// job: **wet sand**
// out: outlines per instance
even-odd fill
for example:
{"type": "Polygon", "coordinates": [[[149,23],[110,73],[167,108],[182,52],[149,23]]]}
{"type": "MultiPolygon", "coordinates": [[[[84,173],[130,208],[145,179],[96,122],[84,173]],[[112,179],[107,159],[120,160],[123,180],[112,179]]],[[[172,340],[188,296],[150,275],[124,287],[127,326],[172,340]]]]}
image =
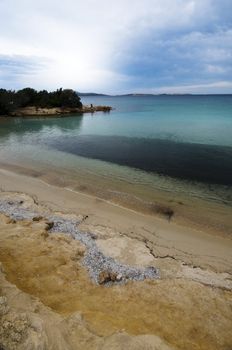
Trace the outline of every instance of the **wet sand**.
{"type": "Polygon", "coordinates": [[[51,185],[38,179],[1,169],[0,172],[0,179],[1,189],[5,191],[13,191],[22,192],[36,197],[39,202],[54,210],[58,210],[63,212],[84,215],[89,215],[85,223],[89,225],[103,227],[109,227],[116,231],[122,232],[129,236],[147,239],[150,243],[155,243],[157,251],[154,255],[161,256],[169,255],[179,259],[185,258],[186,262],[192,263],[193,265],[211,267],[218,271],[230,268],[231,247],[232,241],[229,236],[225,238],[208,233],[207,231],[197,230],[193,228],[180,225],[171,220],[151,215],[147,215],[105,200],[83,193],[51,185]]]}
{"type": "Polygon", "coordinates": [[[3,268],[1,274],[1,301],[0,306],[2,318],[0,329],[3,345],[10,349],[35,349],[44,342],[44,348],[55,349],[142,349],[221,349],[230,349],[232,342],[232,241],[229,236],[213,234],[209,231],[181,225],[173,220],[139,212],[93,196],[50,185],[38,179],[0,169],[1,196],[8,196],[9,201],[19,199],[32,210],[36,207],[40,211],[42,217],[40,221],[12,221],[4,215],[0,215],[0,258],[3,268]],[[52,234],[47,231],[44,216],[45,212],[56,212],[75,215],[82,218],[80,230],[95,233],[97,244],[104,253],[123,263],[139,266],[150,264],[160,269],[160,276],[159,280],[131,281],[125,285],[115,285],[108,287],[94,283],[81,263],[84,252],[81,244],[66,234],[52,234]]]}
{"type": "Polygon", "coordinates": [[[68,165],[67,169],[63,166],[59,168],[50,163],[36,161],[32,160],[10,159],[9,162],[0,162],[0,169],[8,170],[11,172],[32,177],[59,188],[65,188],[71,191],[99,199],[104,202],[108,202],[146,215],[164,218],[168,218],[168,215],[162,214],[163,210],[171,209],[174,214],[171,218],[171,221],[179,225],[209,233],[217,236],[220,235],[230,239],[232,232],[232,218],[231,190],[214,187],[213,191],[209,188],[208,190],[200,184],[189,184],[182,181],[177,181],[170,179],[163,179],[145,178],[141,183],[140,178],[129,181],[131,174],[126,174],[118,172],[118,168],[111,169],[112,174],[109,174],[109,170],[108,166],[99,172],[99,168],[94,171],[92,164],[89,168],[88,160],[83,158],[83,164],[75,164],[75,168],[71,169],[68,165]]]}

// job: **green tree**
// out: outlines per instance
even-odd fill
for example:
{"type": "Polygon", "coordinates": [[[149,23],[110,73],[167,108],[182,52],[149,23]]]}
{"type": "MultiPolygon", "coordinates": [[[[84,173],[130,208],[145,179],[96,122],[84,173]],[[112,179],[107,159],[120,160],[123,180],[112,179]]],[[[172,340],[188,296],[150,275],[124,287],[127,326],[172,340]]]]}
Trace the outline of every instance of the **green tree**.
{"type": "Polygon", "coordinates": [[[55,107],[60,107],[81,108],[82,104],[78,95],[74,90],[70,89],[64,89],[60,88],[55,91],[51,92],[44,90],[38,92],[31,88],[25,88],[16,92],[10,90],[0,89],[0,115],[9,114],[18,108],[22,107],[33,106],[44,108],[55,107]]]}

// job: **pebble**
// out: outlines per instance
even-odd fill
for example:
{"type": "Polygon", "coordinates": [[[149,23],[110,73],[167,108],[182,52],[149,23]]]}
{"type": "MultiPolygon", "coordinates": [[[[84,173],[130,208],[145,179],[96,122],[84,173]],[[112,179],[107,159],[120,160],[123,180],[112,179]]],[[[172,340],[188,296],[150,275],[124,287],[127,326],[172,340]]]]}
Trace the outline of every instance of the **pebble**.
{"type": "MultiPolygon", "coordinates": [[[[115,284],[123,284],[131,280],[140,281],[147,279],[155,279],[159,278],[159,270],[152,266],[143,268],[134,267],[129,265],[122,264],[110,257],[104,255],[99,249],[96,243],[97,236],[92,233],[80,231],[78,228],[80,221],[72,219],[68,219],[58,215],[45,215],[44,217],[47,221],[49,232],[59,232],[71,234],[73,238],[81,242],[87,248],[83,258],[82,263],[87,269],[92,280],[97,284],[103,284],[109,286],[115,284]]],[[[0,212],[10,217],[15,220],[32,220],[37,221],[37,218],[40,218],[39,214],[27,208],[21,206],[20,201],[14,201],[0,200],[0,212]]]]}

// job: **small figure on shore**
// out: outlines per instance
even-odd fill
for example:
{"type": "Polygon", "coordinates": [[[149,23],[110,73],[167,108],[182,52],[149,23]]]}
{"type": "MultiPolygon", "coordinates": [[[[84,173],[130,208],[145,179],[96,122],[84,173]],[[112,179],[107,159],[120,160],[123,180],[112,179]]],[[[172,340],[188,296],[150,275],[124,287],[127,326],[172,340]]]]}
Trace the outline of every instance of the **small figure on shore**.
{"type": "Polygon", "coordinates": [[[91,102],[91,110],[93,108],[93,104],[91,102]]]}

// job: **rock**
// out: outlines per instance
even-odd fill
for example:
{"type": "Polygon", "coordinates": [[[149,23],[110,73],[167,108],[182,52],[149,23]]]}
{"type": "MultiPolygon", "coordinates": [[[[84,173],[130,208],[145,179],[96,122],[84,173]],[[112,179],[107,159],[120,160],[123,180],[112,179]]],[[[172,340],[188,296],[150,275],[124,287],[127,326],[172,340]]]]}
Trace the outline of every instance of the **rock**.
{"type": "Polygon", "coordinates": [[[117,274],[113,272],[111,272],[110,275],[110,279],[113,283],[114,282],[117,280],[117,274]]]}
{"type": "MultiPolygon", "coordinates": [[[[100,272],[98,279],[98,283],[101,284],[106,284],[104,283],[119,281],[120,279],[118,281],[118,277],[119,275],[117,273],[109,271],[104,271],[100,272]]],[[[122,276],[121,277],[122,279],[122,276]]]]}
{"type": "Polygon", "coordinates": [[[0,272],[5,273],[5,270],[3,265],[0,261],[0,272]]]}
{"type": "Polygon", "coordinates": [[[84,246],[80,247],[78,247],[78,248],[73,255],[70,256],[71,260],[75,261],[79,261],[84,255],[86,250],[84,246]]]}
{"type": "Polygon", "coordinates": [[[11,219],[9,223],[14,224],[16,223],[16,220],[12,219],[11,219]]]}
{"type": "Polygon", "coordinates": [[[123,274],[118,274],[116,278],[117,281],[121,281],[123,276],[121,275],[123,274]]]}
{"type": "Polygon", "coordinates": [[[41,216],[36,216],[35,218],[34,216],[32,220],[35,221],[40,221],[44,218],[41,216]]]}
{"type": "Polygon", "coordinates": [[[3,316],[0,325],[0,338],[2,342],[1,346],[2,346],[7,349],[17,349],[20,342],[23,342],[25,338],[26,339],[29,326],[29,322],[27,318],[26,314],[19,314],[14,312],[10,312],[3,316]]]}
{"type": "Polygon", "coordinates": [[[9,307],[7,303],[7,298],[5,296],[1,296],[0,299],[0,316],[2,316],[8,313],[9,311],[9,307]]]}
{"type": "Polygon", "coordinates": [[[100,273],[98,277],[98,280],[99,284],[104,284],[110,281],[110,273],[107,271],[104,271],[100,272],[100,273]]]}
{"type": "Polygon", "coordinates": [[[55,223],[51,221],[47,221],[46,224],[46,230],[49,230],[53,228],[54,224],[55,223]]]}
{"type": "Polygon", "coordinates": [[[41,236],[46,239],[48,236],[49,238],[49,232],[48,234],[47,230],[41,232],[41,236]]]}

